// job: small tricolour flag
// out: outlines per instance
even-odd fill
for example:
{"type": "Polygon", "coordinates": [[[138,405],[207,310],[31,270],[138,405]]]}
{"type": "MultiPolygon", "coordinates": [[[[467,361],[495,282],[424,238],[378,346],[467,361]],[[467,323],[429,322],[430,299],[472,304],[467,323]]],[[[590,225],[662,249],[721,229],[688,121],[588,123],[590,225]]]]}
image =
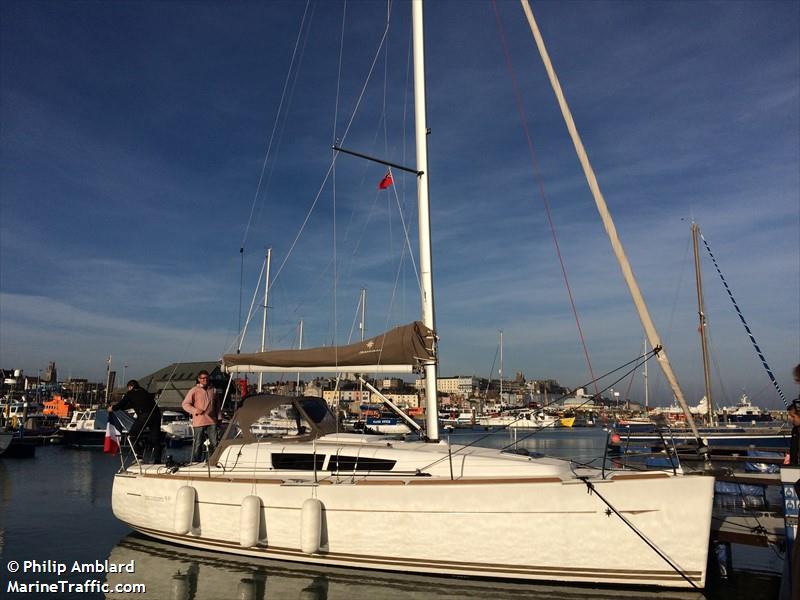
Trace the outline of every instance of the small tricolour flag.
{"type": "Polygon", "coordinates": [[[393,185],[393,177],[390,169],[379,183],[378,188],[382,190],[387,188],[393,185]]]}
{"type": "Polygon", "coordinates": [[[114,455],[118,453],[120,448],[121,426],[115,414],[112,411],[109,416],[105,437],[103,451],[107,453],[114,455]]]}

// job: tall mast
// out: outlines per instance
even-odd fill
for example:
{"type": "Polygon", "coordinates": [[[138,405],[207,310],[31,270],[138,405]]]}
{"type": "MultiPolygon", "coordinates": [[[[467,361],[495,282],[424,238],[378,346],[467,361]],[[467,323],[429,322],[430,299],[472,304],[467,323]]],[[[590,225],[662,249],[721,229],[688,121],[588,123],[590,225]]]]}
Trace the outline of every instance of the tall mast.
{"type": "MultiPolygon", "coordinates": [[[[428,180],[426,103],[424,57],[423,20],[423,0],[412,0],[412,25],[413,41],[416,151],[418,178],[418,222],[420,253],[420,278],[422,302],[422,317],[424,325],[435,332],[434,303],[432,276],[432,269],[428,180]]],[[[438,441],[437,367],[435,363],[424,366],[425,379],[427,436],[430,441],[438,441]]]]}
{"type": "MultiPolygon", "coordinates": [[[[644,390],[644,398],[645,414],[648,415],[649,413],[649,396],[648,373],[648,364],[647,359],[645,359],[643,372],[644,390]]],[[[643,343],[644,347],[643,355],[646,356],[647,354],[647,342],[646,336],[643,343]]]]}
{"type": "MultiPolygon", "coordinates": [[[[360,341],[363,342],[365,334],[365,312],[366,292],[366,288],[361,288],[359,301],[360,311],[360,320],[359,324],[360,334],[360,341]]],[[[359,401],[363,404],[363,378],[358,376],[359,384],[359,401]]]]}
{"type": "Polygon", "coordinates": [[[699,251],[699,228],[697,224],[693,222],[691,228],[693,245],[697,300],[699,323],[699,330],[701,341],[705,393],[707,405],[707,418],[709,425],[713,424],[713,406],[712,397],[708,347],[706,329],[707,324],[704,309],[704,298],[702,284],[701,265],[699,251]]]}
{"type": "Polygon", "coordinates": [[[360,333],[360,339],[363,343],[365,335],[365,313],[366,293],[366,289],[362,287],[360,298],[360,321],[359,325],[360,333]]]}
{"type": "Polygon", "coordinates": [[[499,331],[500,339],[499,341],[500,345],[500,366],[499,370],[500,388],[500,401],[502,405],[503,383],[503,331],[501,330],[499,331]]]}
{"type": "Polygon", "coordinates": [[[692,416],[654,324],[650,316],[639,287],[616,230],[602,193],[571,114],[561,87],[544,44],[542,37],[527,0],[520,0],[525,13],[566,124],[607,234],[651,347],[660,349],[656,356],[660,366],[671,387],[673,394],[682,408],[689,426],[695,438],[699,441],[700,437],[692,416]]]}
{"type": "MultiPolygon", "coordinates": [[[[266,348],[266,338],[268,311],[268,299],[270,275],[271,253],[271,248],[268,248],[265,258],[266,272],[264,292],[264,299],[262,325],[260,351],[264,352],[266,348]]],[[[262,393],[263,377],[263,373],[260,372],[258,378],[258,392],[262,393]]]]}
{"type": "MultiPolygon", "coordinates": [[[[302,349],[303,339],[303,322],[302,318],[299,322],[299,332],[298,337],[299,341],[298,345],[298,349],[302,349]]],[[[297,390],[299,393],[300,373],[298,370],[297,377],[297,390]]]]}

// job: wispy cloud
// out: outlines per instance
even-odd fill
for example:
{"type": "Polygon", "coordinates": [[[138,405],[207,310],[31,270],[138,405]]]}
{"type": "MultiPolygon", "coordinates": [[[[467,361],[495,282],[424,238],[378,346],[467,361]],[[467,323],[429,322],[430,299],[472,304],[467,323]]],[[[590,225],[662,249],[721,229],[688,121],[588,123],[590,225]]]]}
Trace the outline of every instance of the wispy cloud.
{"type": "MultiPolygon", "coordinates": [[[[109,352],[127,363],[132,376],[183,358],[212,359],[228,349],[250,303],[266,246],[273,247],[273,267],[288,260],[270,295],[270,344],[291,345],[303,318],[307,345],[347,341],[360,287],[368,288],[368,332],[418,317],[419,292],[392,191],[398,191],[413,246],[417,233],[415,177],[397,174],[394,190],[376,192],[384,167],[343,156],[323,187],[333,141],[344,134],[381,36],[386,6],[364,2],[347,19],[341,79],[338,68],[341,4],[319,3],[279,115],[278,106],[302,14],[302,4],[275,1],[265,5],[201,5],[6,3],[0,5],[3,176],[0,180],[0,359],[2,366],[35,369],[52,359],[70,366],[74,374],[99,375],[109,352]],[[245,229],[275,117],[277,133],[247,236],[245,229]],[[316,199],[301,239],[288,258],[289,248],[316,199]]],[[[701,391],[688,223],[699,222],[779,378],[791,394],[789,371],[800,357],[800,43],[795,5],[779,2],[637,3],[604,1],[537,4],[534,9],[628,255],[688,395],[701,391]]],[[[546,199],[595,373],[612,369],[640,352],[642,334],[528,31],[516,4],[498,3],[540,174],[536,178],[490,4],[437,2],[426,4],[429,144],[436,304],[443,373],[488,373],[497,345],[497,329],[506,331],[506,372],[556,378],[573,387],[589,375],[544,206],[546,199]]],[[[391,33],[348,133],[348,147],[412,166],[414,162],[412,92],[408,69],[409,22],[405,3],[393,4],[391,33]]],[[[731,402],[742,388],[764,394],[764,405],[776,401],[705,256],[706,294],[719,375],[731,402]]],[[[659,401],[670,398],[661,384],[659,401]]]]}

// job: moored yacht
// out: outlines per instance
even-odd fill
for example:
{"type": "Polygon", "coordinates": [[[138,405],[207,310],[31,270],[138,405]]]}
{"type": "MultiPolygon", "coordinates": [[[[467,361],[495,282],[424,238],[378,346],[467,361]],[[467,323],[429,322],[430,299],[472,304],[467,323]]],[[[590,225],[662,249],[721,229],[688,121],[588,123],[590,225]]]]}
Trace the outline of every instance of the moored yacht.
{"type": "MultiPolygon", "coordinates": [[[[422,320],[346,346],[223,355],[223,369],[229,373],[420,373],[424,378],[427,433],[417,441],[337,432],[338,423],[322,398],[257,395],[247,398],[234,416],[222,440],[207,462],[171,466],[132,464],[115,475],[112,496],[113,512],[121,521],[149,536],[183,545],[246,556],[322,565],[487,578],[698,588],[705,586],[714,478],[686,476],[678,469],[661,472],[616,471],[589,467],[573,461],[456,444],[439,439],[437,400],[437,333],[435,329],[428,192],[427,134],[421,0],[412,0],[417,161],[416,167],[419,238],[419,278],[422,320]],[[288,402],[303,421],[299,435],[255,437],[253,424],[288,402]]],[[[623,270],[653,348],[662,346],[628,268],[623,270]]],[[[682,403],[686,404],[662,348],[657,357],[682,403]]],[[[529,6],[523,5],[537,44],[541,43],[529,6]]],[[[611,225],[606,227],[618,257],[623,252],[611,225]]],[[[555,78],[545,52],[541,52],[551,77],[555,78]]],[[[611,216],[600,210],[607,226],[611,216]]],[[[378,187],[391,180],[391,170],[378,187]]]]}
{"type": "Polygon", "coordinates": [[[742,394],[741,398],[736,406],[728,407],[724,407],[717,412],[717,416],[721,424],[722,423],[753,424],[751,425],[770,423],[773,419],[771,414],[757,406],[753,406],[749,398],[746,394],[742,394]]]}
{"type": "Polygon", "coordinates": [[[114,514],[131,527],[149,536],[184,545],[248,556],[317,564],[512,579],[703,587],[708,544],[686,541],[706,537],[710,527],[713,478],[676,475],[665,472],[615,472],[583,467],[566,460],[506,453],[493,449],[338,433],[336,420],[321,398],[258,395],[247,398],[232,420],[210,462],[170,468],[135,464],[115,476],[112,500],[114,514]],[[277,406],[291,402],[304,421],[305,435],[256,437],[250,427],[277,406]],[[509,513],[525,518],[509,520],[509,513]]]}

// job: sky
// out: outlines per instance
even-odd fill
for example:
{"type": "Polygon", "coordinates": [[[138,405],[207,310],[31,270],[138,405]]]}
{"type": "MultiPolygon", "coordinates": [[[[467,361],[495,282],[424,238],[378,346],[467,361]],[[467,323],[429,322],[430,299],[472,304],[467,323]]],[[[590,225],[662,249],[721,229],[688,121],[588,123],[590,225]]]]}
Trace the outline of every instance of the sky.
{"type": "MultiPolygon", "coordinates": [[[[3,1],[0,13],[0,366],[35,373],[55,360],[60,376],[102,379],[109,354],[118,376],[141,377],[173,362],[215,360],[236,349],[268,247],[272,247],[267,347],[296,348],[302,320],[304,348],[358,340],[355,320],[361,287],[366,290],[366,337],[420,317],[415,177],[394,169],[395,186],[378,191],[385,166],[331,151],[332,143],[398,164],[415,167],[409,2],[153,1],[3,1]]],[[[786,397],[797,397],[790,370],[800,361],[800,5],[795,2],[598,2],[532,2],[545,42],[637,279],[687,399],[694,404],[704,395],[690,224],[697,222],[786,397]]],[[[498,376],[499,332],[503,330],[503,374],[555,380],[572,389],[627,364],[643,352],[643,333],[518,2],[440,1],[425,6],[428,140],[434,291],[441,375],[498,376]]],[[[743,391],[765,409],[782,405],[705,251],[700,249],[715,402],[734,405],[743,391]]],[[[646,382],[640,369],[614,383],[627,368],[598,384],[642,402],[646,382]]],[[[671,394],[653,362],[647,380],[651,404],[669,404],[671,394]]],[[[241,350],[260,347],[262,289],[241,350]]]]}

